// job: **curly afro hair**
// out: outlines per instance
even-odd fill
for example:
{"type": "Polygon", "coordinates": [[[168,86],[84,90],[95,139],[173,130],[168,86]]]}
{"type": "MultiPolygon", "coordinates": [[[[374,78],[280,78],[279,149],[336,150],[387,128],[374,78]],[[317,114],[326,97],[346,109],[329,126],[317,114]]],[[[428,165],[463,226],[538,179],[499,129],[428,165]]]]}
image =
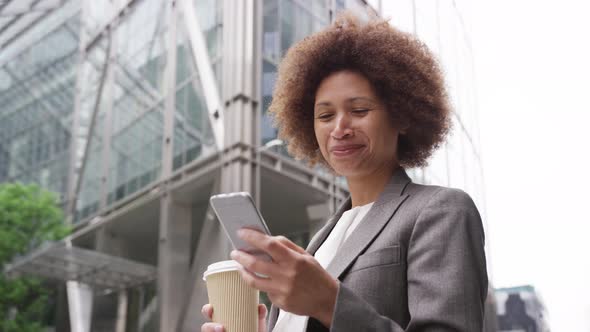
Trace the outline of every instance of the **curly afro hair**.
{"type": "Polygon", "coordinates": [[[372,17],[363,22],[351,12],[343,12],[332,24],[320,32],[310,35],[290,48],[279,66],[277,81],[269,111],[274,117],[274,121],[279,130],[279,137],[288,142],[288,150],[295,158],[306,160],[312,165],[319,162],[329,167],[322,156],[315,137],[313,116],[316,90],[323,79],[335,72],[343,70],[357,71],[366,77],[386,107],[397,127],[404,129],[398,140],[397,157],[401,167],[426,167],[428,157],[443,143],[450,128],[450,107],[441,70],[436,60],[426,46],[411,35],[400,31],[378,17],[372,17]]]}

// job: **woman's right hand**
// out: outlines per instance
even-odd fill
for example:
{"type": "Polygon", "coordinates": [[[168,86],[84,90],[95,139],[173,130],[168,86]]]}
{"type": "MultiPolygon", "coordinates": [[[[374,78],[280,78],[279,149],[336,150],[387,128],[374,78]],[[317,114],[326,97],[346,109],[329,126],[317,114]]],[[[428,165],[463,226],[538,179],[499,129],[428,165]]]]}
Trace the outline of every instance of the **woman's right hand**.
{"type": "MultiPolygon", "coordinates": [[[[267,309],[264,304],[258,304],[258,314],[259,318],[258,327],[258,332],[266,332],[266,321],[267,309]]],[[[224,328],[221,324],[210,322],[203,324],[201,328],[201,332],[225,332],[224,328]]],[[[202,312],[203,316],[207,319],[211,321],[213,313],[213,308],[211,304],[207,304],[202,307],[202,312]]]]}

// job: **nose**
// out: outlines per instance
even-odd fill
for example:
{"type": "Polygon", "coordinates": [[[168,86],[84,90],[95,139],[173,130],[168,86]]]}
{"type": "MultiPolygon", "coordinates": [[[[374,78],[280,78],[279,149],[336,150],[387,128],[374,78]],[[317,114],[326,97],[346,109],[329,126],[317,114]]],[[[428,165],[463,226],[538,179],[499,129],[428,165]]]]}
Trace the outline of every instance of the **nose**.
{"type": "Polygon", "coordinates": [[[347,137],[352,136],[353,132],[351,120],[347,112],[342,112],[336,116],[335,125],[331,133],[331,136],[336,139],[342,139],[347,137]]]}

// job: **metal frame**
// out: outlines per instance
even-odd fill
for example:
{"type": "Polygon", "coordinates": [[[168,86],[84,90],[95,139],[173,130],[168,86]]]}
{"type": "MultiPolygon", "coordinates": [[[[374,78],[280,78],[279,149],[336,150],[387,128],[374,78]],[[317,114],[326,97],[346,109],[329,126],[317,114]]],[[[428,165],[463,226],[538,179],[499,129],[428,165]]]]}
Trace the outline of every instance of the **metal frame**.
{"type": "MultiPolygon", "coordinates": [[[[131,8],[137,2],[129,1],[125,8],[122,9],[115,17],[112,21],[105,25],[107,30],[102,30],[102,35],[94,37],[92,41],[84,46],[85,50],[88,50],[98,46],[98,44],[105,32],[116,27],[123,16],[127,15],[131,8]]],[[[149,86],[145,86],[144,84],[135,84],[141,89],[150,95],[154,96],[157,100],[148,100],[146,105],[153,105],[144,109],[137,117],[137,120],[150,113],[163,101],[165,102],[167,97],[162,96],[156,91],[151,91],[149,86]]],[[[127,74],[125,77],[136,83],[142,83],[134,78],[133,74],[128,72],[128,68],[122,64],[117,59],[113,58],[111,60],[111,65],[116,65],[117,72],[127,74]]],[[[185,126],[184,128],[186,132],[195,138],[201,141],[204,141],[202,134],[190,126],[185,126]]],[[[180,121],[185,122],[182,115],[174,111],[174,117],[180,121]]],[[[124,84],[118,84],[118,80],[113,82],[126,91],[132,91],[124,84]]],[[[126,129],[122,128],[115,133],[111,133],[113,138],[126,129]]],[[[142,96],[138,95],[134,97],[141,99],[142,96]]],[[[123,154],[127,154],[126,151],[119,151],[123,154]]]]}
{"type": "MultiPolygon", "coordinates": [[[[30,83],[36,79],[42,79],[46,76],[54,76],[62,75],[56,81],[56,85],[62,86],[64,85],[62,81],[66,80],[67,76],[63,70],[63,62],[67,60],[71,57],[75,56],[76,50],[72,50],[72,53],[65,54],[61,57],[41,68],[23,78],[17,79],[8,90],[13,90],[18,91],[18,89],[23,90],[29,89],[31,88],[30,83]],[[56,75],[54,69],[57,67],[58,74],[56,75]]],[[[13,111],[1,114],[0,119],[2,119],[15,113],[21,108],[29,104],[32,100],[27,100],[21,101],[19,97],[19,103],[15,106],[13,111]]],[[[14,74],[10,72],[9,68],[4,67],[4,70],[15,79],[14,74]]],[[[67,28],[67,20],[66,24],[62,24],[55,29],[58,29],[62,26],[67,28]]],[[[39,97],[34,96],[33,100],[37,100],[39,97]]],[[[9,61],[7,61],[1,66],[3,66],[9,61]]],[[[29,93],[28,90],[23,93],[29,93]]],[[[73,37],[77,39],[77,36],[73,37]]]]}
{"type": "MultiPolygon", "coordinates": [[[[86,56],[89,54],[86,51],[93,47],[97,45],[98,41],[102,38],[101,34],[115,26],[119,22],[121,17],[128,14],[129,10],[138,2],[133,1],[129,1],[123,9],[114,17],[112,21],[105,25],[105,30],[101,30],[100,33],[95,36],[90,43],[88,43],[81,41],[84,51],[81,52],[81,57],[82,61],[92,59],[86,56]]],[[[203,140],[202,135],[198,132],[194,130],[189,126],[185,126],[185,130],[192,136],[197,139],[203,140]]],[[[80,100],[75,101],[74,113],[73,117],[76,121],[79,116],[80,100]]],[[[76,199],[77,193],[79,189],[70,190],[67,196],[69,197],[72,202],[76,199]]],[[[74,143],[73,148],[73,153],[76,153],[77,149],[76,147],[77,139],[78,135],[76,133],[72,142],[74,143]]],[[[69,171],[69,176],[70,180],[73,176],[71,174],[78,173],[79,176],[83,176],[84,174],[83,170],[79,172],[73,171],[69,171]]],[[[175,113],[175,116],[179,121],[184,122],[180,114],[175,113]]],[[[76,123],[71,127],[78,128],[80,124],[76,123]]],[[[86,143],[89,143],[88,139],[92,139],[92,137],[88,137],[86,143]]],[[[79,83],[77,91],[80,91],[80,85],[79,83]]],[[[71,205],[68,210],[73,211],[71,205]]],[[[111,59],[112,64],[117,63],[111,59]]],[[[71,165],[75,165],[77,163],[72,162],[71,165]]],[[[108,89],[109,84],[106,82],[108,89]]],[[[143,114],[149,113],[149,109],[148,111],[143,114]]],[[[130,77],[132,80],[133,78],[131,75],[130,77]]],[[[82,164],[85,165],[84,161],[82,164]]],[[[75,133],[77,130],[74,130],[75,133]]],[[[88,82],[84,82],[84,84],[88,82]]]]}
{"type": "Polygon", "coordinates": [[[40,19],[37,19],[30,24],[27,33],[28,42],[29,43],[17,46],[13,44],[2,46],[4,48],[0,54],[0,67],[4,66],[10,59],[12,59],[26,49],[34,45],[36,41],[40,40],[53,31],[58,27],[63,24],[63,22],[68,20],[79,12],[80,8],[80,3],[77,1],[69,1],[59,10],[64,16],[59,20],[47,20],[43,26],[38,25],[40,19]]]}
{"type": "MultiPolygon", "coordinates": [[[[20,30],[16,32],[11,36],[0,44],[0,50],[6,47],[9,45],[21,35],[33,27],[33,25],[29,24],[24,27],[20,30]]],[[[6,25],[0,28],[0,34],[4,33],[10,27],[17,23],[18,19],[22,16],[22,14],[18,14],[13,20],[6,25]]],[[[37,21],[44,19],[51,12],[43,12],[45,13],[40,13],[37,17],[32,20],[37,21]]]]}
{"type": "Polygon", "coordinates": [[[5,0],[5,2],[1,4],[0,5],[0,13],[2,13],[3,9],[7,6],[13,1],[15,0],[5,0]]]}
{"type": "MultiPolygon", "coordinates": [[[[25,13],[19,13],[13,16],[16,16],[11,20],[0,27],[0,34],[1,34],[5,31],[12,25],[22,17],[25,13]]],[[[31,3],[31,7],[33,7],[42,0],[33,0],[31,3]]],[[[0,9],[0,10],[4,9],[4,7],[0,9]]],[[[11,3],[9,2],[8,2],[7,5],[11,3]]]]}
{"type": "Polygon", "coordinates": [[[76,207],[77,199],[80,189],[82,181],[84,176],[84,172],[88,158],[90,147],[94,133],[96,120],[101,105],[102,95],[105,84],[110,61],[109,58],[111,43],[110,32],[107,42],[107,50],[105,56],[105,62],[101,74],[97,93],[87,136],[86,144],[83,151],[82,160],[76,179],[74,188],[72,194],[69,198],[71,203],[69,207],[69,214],[74,215],[76,207]]]}
{"type": "Polygon", "coordinates": [[[8,1],[2,4],[0,8],[0,18],[14,16],[11,20],[0,27],[0,35],[12,27],[25,15],[38,15],[33,20],[34,23],[26,25],[19,30],[15,32],[8,38],[0,42],[0,49],[6,48],[10,44],[34,26],[36,22],[42,20],[50,14],[55,9],[59,7],[63,4],[64,0],[60,0],[59,3],[45,7],[37,7],[37,4],[43,0],[32,0],[28,9],[19,11],[7,12],[2,10],[12,2],[8,1]]]}
{"type": "Polygon", "coordinates": [[[126,4],[120,8],[118,12],[109,20],[107,20],[107,23],[101,28],[91,37],[89,38],[87,43],[84,46],[84,50],[87,54],[99,42],[105,32],[109,30],[114,30],[122,20],[126,16],[133,10],[134,6],[138,4],[141,0],[129,0],[126,4]]]}
{"type": "Polygon", "coordinates": [[[19,15],[27,14],[35,12],[45,12],[53,10],[61,7],[66,0],[59,0],[54,2],[56,3],[50,5],[42,6],[33,5],[26,9],[20,10],[6,11],[2,10],[13,0],[9,0],[1,5],[0,10],[0,17],[12,16],[19,15]]]}
{"type": "MultiPolygon", "coordinates": [[[[69,127],[65,121],[62,118],[61,120],[59,115],[54,114],[52,107],[47,106],[45,101],[39,97],[44,94],[42,93],[44,92],[38,93],[38,89],[34,86],[25,85],[22,81],[17,80],[15,74],[8,68],[4,68],[5,72],[19,83],[13,87],[20,89],[22,94],[28,94],[33,98],[30,100],[28,100],[24,103],[22,103],[15,108],[17,113],[21,109],[28,106],[35,101],[40,103],[52,117],[62,124],[65,129],[69,127]]],[[[16,113],[14,112],[3,115],[0,119],[16,113]]],[[[38,72],[39,73],[45,71],[45,69],[38,72]]],[[[58,85],[62,85],[60,81],[58,85]]],[[[51,65],[47,67],[48,69],[51,65]]],[[[34,76],[39,76],[38,74],[34,76]]]]}
{"type": "Polygon", "coordinates": [[[161,178],[165,179],[172,173],[174,135],[174,124],[176,108],[176,80],[177,58],[177,20],[178,14],[175,0],[172,0],[168,6],[170,11],[168,19],[168,33],[166,37],[167,45],[166,66],[165,70],[164,89],[165,93],[164,106],[162,153],[162,159],[161,178]]]}
{"type": "Polygon", "coordinates": [[[224,117],[220,94],[218,90],[212,65],[207,49],[204,36],[200,26],[192,0],[178,0],[182,7],[184,16],[183,21],[186,26],[186,30],[192,50],[203,90],[211,124],[215,138],[216,144],[219,150],[223,149],[225,132],[224,123],[224,117]]]}
{"type": "MultiPolygon", "coordinates": [[[[79,38],[77,74],[75,86],[74,107],[72,115],[72,120],[70,146],[69,167],[67,179],[66,208],[66,219],[69,224],[73,223],[77,192],[77,180],[76,176],[83,176],[77,171],[78,151],[78,139],[80,128],[80,116],[82,101],[82,92],[85,84],[84,69],[84,64],[86,57],[86,53],[83,47],[87,38],[87,34],[82,23],[78,34],[79,38]]],[[[82,18],[87,10],[86,0],[84,1],[81,10],[81,14],[82,18]]]]}
{"type": "MultiPolygon", "coordinates": [[[[191,237],[192,215],[191,206],[176,202],[171,194],[164,192],[160,199],[159,239],[158,244],[158,279],[159,327],[159,331],[173,331],[181,314],[178,300],[185,292],[184,286],[189,269],[191,237]]],[[[164,85],[166,93],[164,116],[161,177],[165,189],[168,179],[173,172],[174,143],[174,136],[176,105],[177,29],[177,21],[179,13],[175,0],[168,2],[167,56],[164,85]]]]}
{"type": "Polygon", "coordinates": [[[36,6],[43,0],[31,0],[27,5],[28,8],[18,8],[23,10],[5,11],[4,9],[9,5],[15,1],[13,0],[3,0],[0,4],[0,17],[5,16],[11,16],[21,14],[28,14],[28,13],[40,10],[45,10],[46,8],[53,9],[55,8],[64,2],[64,0],[53,1],[57,3],[55,3],[44,6],[36,6]]]}
{"type": "MultiPolygon", "coordinates": [[[[102,98],[104,92],[105,96],[103,131],[102,133],[101,172],[99,198],[99,209],[103,209],[107,205],[108,189],[108,182],[109,168],[111,157],[111,149],[113,109],[113,104],[115,72],[112,64],[115,60],[117,52],[117,30],[109,31],[107,49],[105,53],[105,62],[104,75],[101,79],[97,97],[102,98]],[[106,84],[106,89],[103,93],[103,88],[106,84]]],[[[92,139],[91,131],[89,130],[87,144],[84,155],[84,162],[80,170],[80,174],[78,181],[80,182],[84,174],[83,172],[89,150],[90,143],[92,139]]],[[[96,106],[93,115],[90,130],[94,130],[95,117],[101,110],[96,106]]],[[[96,105],[99,105],[98,99],[96,105]]],[[[78,191],[75,192],[77,197],[78,191]]]]}
{"type": "Polygon", "coordinates": [[[152,266],[82,248],[67,246],[63,241],[54,244],[48,248],[42,248],[14,263],[7,265],[4,270],[7,275],[14,277],[25,274],[41,275],[57,281],[78,281],[102,291],[112,289],[123,289],[135,287],[156,280],[156,269],[152,266]]]}

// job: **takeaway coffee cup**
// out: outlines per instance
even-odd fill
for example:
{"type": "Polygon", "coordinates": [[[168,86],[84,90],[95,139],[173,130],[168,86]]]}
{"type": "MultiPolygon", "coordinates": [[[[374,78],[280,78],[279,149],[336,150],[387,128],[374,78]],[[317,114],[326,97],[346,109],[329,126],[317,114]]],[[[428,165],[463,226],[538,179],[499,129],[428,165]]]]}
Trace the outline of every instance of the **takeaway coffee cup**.
{"type": "Polygon", "coordinates": [[[259,291],[248,286],[242,278],[239,272],[240,264],[232,260],[222,261],[209,265],[203,276],[207,286],[209,302],[213,307],[213,322],[222,324],[225,328],[226,332],[258,332],[258,313],[259,291]]]}

